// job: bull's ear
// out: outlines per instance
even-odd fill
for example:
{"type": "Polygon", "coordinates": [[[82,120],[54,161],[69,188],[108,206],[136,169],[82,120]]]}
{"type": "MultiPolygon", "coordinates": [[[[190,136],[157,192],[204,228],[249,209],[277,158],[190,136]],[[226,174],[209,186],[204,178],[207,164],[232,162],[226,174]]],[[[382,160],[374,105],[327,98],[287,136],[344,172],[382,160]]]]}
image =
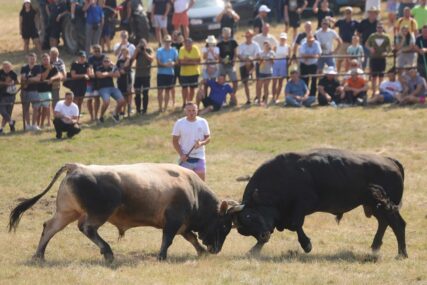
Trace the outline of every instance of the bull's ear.
{"type": "Polygon", "coordinates": [[[222,217],[223,216],[227,213],[228,205],[227,201],[222,201],[222,202],[220,206],[219,213],[222,217]]]}
{"type": "Polygon", "coordinates": [[[258,201],[259,199],[259,191],[256,187],[256,189],[254,189],[252,196],[252,198],[255,200],[253,201],[258,201]]]}
{"type": "Polygon", "coordinates": [[[245,206],[244,204],[240,204],[242,205],[238,205],[230,207],[227,211],[227,214],[231,214],[239,212],[243,210],[245,206]]]}

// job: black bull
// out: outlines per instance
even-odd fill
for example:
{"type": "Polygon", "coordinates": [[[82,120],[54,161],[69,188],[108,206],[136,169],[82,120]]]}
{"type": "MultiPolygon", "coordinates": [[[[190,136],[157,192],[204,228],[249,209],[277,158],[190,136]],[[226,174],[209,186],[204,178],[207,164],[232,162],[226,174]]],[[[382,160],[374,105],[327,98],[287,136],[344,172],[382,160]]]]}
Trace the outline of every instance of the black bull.
{"type": "Polygon", "coordinates": [[[249,181],[244,192],[240,211],[234,214],[233,221],[239,233],[246,236],[254,236],[257,240],[257,244],[251,249],[252,253],[258,253],[270,237],[275,228],[280,231],[287,229],[297,232],[299,242],[305,252],[310,252],[312,248],[310,240],[303,231],[303,227],[305,216],[318,212],[324,212],[336,215],[338,223],[344,213],[362,205],[367,217],[374,216],[378,221],[378,228],[371,247],[374,252],[379,250],[382,244],[382,240],[387,227],[391,227],[397,239],[399,257],[407,257],[405,238],[405,222],[399,212],[399,206],[402,198],[404,182],[404,170],[402,165],[394,159],[371,154],[361,154],[348,151],[331,149],[320,149],[304,153],[286,153],[266,162],[259,167],[249,181]]]}

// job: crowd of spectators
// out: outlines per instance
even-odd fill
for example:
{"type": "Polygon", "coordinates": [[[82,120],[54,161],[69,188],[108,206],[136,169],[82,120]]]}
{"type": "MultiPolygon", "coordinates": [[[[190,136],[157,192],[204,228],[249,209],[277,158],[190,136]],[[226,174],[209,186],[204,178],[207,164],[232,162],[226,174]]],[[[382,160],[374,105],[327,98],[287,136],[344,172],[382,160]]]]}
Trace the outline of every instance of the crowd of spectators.
{"type": "MultiPolygon", "coordinates": [[[[347,7],[342,10],[342,15],[334,15],[325,0],[314,1],[313,11],[317,18],[317,30],[312,22],[302,18],[302,12],[307,6],[307,1],[288,0],[283,3],[283,30],[277,35],[271,33],[269,21],[270,8],[266,5],[261,5],[251,27],[244,34],[246,40],[240,41],[235,36],[235,23],[240,19],[229,2],[216,19],[223,26],[220,36],[208,35],[202,49],[189,37],[187,12],[195,2],[190,0],[153,1],[152,20],[155,28],[156,48],[149,47],[148,39],[142,38],[135,45],[129,42],[129,34],[125,31],[120,32],[120,40],[111,50],[118,59],[114,63],[108,53],[111,43],[104,39],[112,34],[106,24],[109,10],[114,15],[115,1],[71,1],[71,12],[65,11],[61,0],[47,2],[48,27],[68,12],[73,19],[80,11],[86,15],[86,34],[90,35],[85,50],[79,52],[68,73],[57,49],[57,31],[53,28],[49,30],[51,51],[41,55],[41,63],[37,61],[37,53],[28,53],[26,65],[22,66],[20,79],[13,71],[13,65],[5,60],[0,71],[0,113],[3,117],[2,128],[8,123],[12,132],[15,128],[15,122],[12,118],[13,104],[17,90],[16,86],[20,81],[26,129],[37,130],[50,125],[50,109],[55,110],[59,97],[60,82],[71,91],[80,114],[85,97],[91,121],[104,123],[111,96],[117,103],[111,117],[117,122],[126,114],[146,114],[149,103],[149,92],[154,88],[157,95],[159,112],[168,111],[170,99],[175,107],[175,89],[182,86],[182,104],[195,101],[198,106],[201,102],[205,108],[201,113],[220,110],[223,105],[238,105],[236,94],[241,81],[247,105],[282,104],[293,107],[309,107],[316,103],[334,107],[385,103],[402,104],[424,103],[426,94],[427,59],[427,13],[426,0],[421,0],[415,5],[410,1],[403,1],[398,5],[387,4],[389,15],[387,25],[379,19],[380,5],[366,8],[366,15],[359,21],[353,17],[353,7],[347,7]],[[174,9],[173,24],[175,30],[170,36],[165,28],[169,9],[174,9]],[[156,69],[156,87],[150,86],[152,71],[156,69]],[[288,42],[287,26],[292,27],[292,40],[288,42]],[[253,80],[256,94],[251,94],[249,85],[253,80]],[[299,26],[303,24],[303,32],[297,33],[299,26]],[[100,45],[102,37],[106,48],[100,45]],[[131,107],[134,99],[135,110],[131,107]]],[[[41,48],[35,27],[35,13],[29,0],[25,0],[20,15],[20,26],[25,45],[25,51],[29,51],[29,39],[33,41],[38,52],[41,48]]],[[[142,2],[129,0],[132,6],[142,2]]]]}

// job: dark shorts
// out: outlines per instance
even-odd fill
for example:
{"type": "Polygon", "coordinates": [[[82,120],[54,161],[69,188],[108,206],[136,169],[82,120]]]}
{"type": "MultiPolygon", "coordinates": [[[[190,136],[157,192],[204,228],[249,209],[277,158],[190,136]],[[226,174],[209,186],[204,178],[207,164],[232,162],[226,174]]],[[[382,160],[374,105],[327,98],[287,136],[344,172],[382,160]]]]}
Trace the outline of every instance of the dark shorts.
{"type": "Polygon", "coordinates": [[[370,67],[372,76],[384,76],[384,74],[386,66],[386,59],[384,58],[370,58],[370,67]]]}
{"type": "Polygon", "coordinates": [[[157,87],[160,89],[170,89],[174,87],[174,77],[176,76],[172,75],[158,74],[157,77],[157,87]]]}
{"type": "Polygon", "coordinates": [[[259,73],[259,74],[258,78],[261,79],[271,79],[272,75],[272,74],[259,73]]]}
{"type": "Polygon", "coordinates": [[[300,27],[301,19],[301,15],[295,12],[289,12],[289,26],[295,28],[296,28],[300,27]]]}
{"type": "Polygon", "coordinates": [[[205,108],[210,107],[208,106],[213,106],[213,110],[216,111],[221,110],[219,109],[223,106],[222,105],[217,103],[218,102],[214,102],[210,97],[205,97],[202,101],[203,104],[205,108]]]}
{"type": "Polygon", "coordinates": [[[196,75],[192,76],[180,76],[180,82],[182,86],[182,87],[186,87],[195,88],[198,86],[198,79],[199,75],[196,75]]]}
{"type": "Polygon", "coordinates": [[[150,88],[150,77],[135,77],[134,81],[134,85],[133,85],[135,89],[141,89],[150,88]]]}
{"type": "Polygon", "coordinates": [[[55,22],[56,23],[51,23],[49,27],[49,37],[53,39],[59,40],[60,39],[61,29],[61,25],[59,23],[55,22]]]}

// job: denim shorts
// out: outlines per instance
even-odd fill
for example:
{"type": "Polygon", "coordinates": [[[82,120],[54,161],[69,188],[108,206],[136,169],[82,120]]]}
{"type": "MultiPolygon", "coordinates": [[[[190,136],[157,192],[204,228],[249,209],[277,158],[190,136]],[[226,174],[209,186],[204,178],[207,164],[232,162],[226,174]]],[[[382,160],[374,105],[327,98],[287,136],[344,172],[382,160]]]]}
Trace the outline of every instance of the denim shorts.
{"type": "MultiPolygon", "coordinates": [[[[186,162],[181,162],[180,165],[181,166],[188,169],[192,170],[196,172],[205,172],[206,170],[206,161],[203,159],[196,159],[198,160],[194,162],[184,161],[186,162]]],[[[193,159],[189,158],[190,161],[193,161],[191,160],[193,159]]]]}
{"type": "Polygon", "coordinates": [[[51,92],[39,92],[39,97],[41,101],[39,106],[44,107],[49,107],[52,96],[51,92]]]}
{"type": "Polygon", "coordinates": [[[37,107],[36,108],[40,107],[40,100],[39,93],[36,91],[24,91],[23,94],[23,101],[24,103],[29,105],[31,103],[33,107],[37,107]]]}
{"type": "Polygon", "coordinates": [[[123,96],[121,92],[118,88],[112,87],[104,87],[99,90],[99,94],[103,100],[104,101],[108,101],[110,97],[110,96],[117,101],[123,100],[123,96]]]}

